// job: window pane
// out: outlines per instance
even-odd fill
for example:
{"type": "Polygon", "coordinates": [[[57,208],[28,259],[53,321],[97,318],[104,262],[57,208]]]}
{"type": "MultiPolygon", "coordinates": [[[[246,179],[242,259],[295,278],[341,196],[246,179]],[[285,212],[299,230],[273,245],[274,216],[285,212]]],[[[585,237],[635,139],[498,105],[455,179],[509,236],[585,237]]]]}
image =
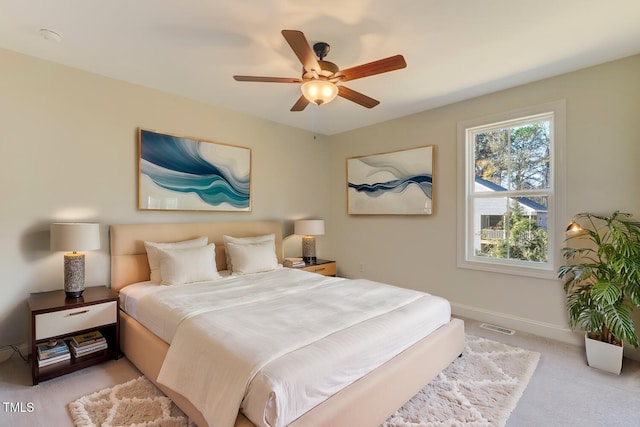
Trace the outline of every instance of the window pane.
{"type": "Polygon", "coordinates": [[[563,203],[564,163],[566,115],[565,101],[560,101],[462,122],[458,124],[458,161],[466,166],[459,170],[459,225],[462,231],[458,244],[458,265],[462,267],[511,274],[518,274],[555,280],[562,236],[564,226],[557,221],[564,216],[563,203]]]}
{"type": "Polygon", "coordinates": [[[476,192],[513,190],[550,189],[550,121],[546,120],[498,129],[479,131],[473,134],[474,140],[474,156],[476,192]]]}
{"type": "Polygon", "coordinates": [[[473,246],[475,256],[500,259],[539,262],[546,262],[548,256],[547,237],[548,201],[547,197],[538,197],[534,200],[526,197],[484,197],[474,199],[474,237],[473,246]]]}

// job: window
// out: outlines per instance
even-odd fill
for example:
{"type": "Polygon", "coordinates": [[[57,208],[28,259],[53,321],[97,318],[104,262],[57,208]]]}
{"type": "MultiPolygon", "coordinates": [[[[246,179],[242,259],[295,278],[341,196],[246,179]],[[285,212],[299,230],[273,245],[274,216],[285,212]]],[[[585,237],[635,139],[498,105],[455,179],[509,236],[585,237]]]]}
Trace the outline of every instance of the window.
{"type": "Polygon", "coordinates": [[[458,266],[508,273],[554,278],[558,263],[557,250],[562,241],[564,228],[560,224],[564,218],[563,192],[564,184],[562,161],[564,148],[564,101],[458,124],[459,154],[459,221],[458,266]]]}

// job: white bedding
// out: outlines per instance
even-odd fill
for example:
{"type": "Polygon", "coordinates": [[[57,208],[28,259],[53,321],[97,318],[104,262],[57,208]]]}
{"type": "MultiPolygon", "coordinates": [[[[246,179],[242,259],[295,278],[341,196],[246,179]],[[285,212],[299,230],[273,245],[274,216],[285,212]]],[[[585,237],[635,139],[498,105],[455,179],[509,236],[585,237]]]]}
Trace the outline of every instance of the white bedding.
{"type": "Polygon", "coordinates": [[[366,281],[328,277],[293,269],[279,269],[271,272],[229,277],[212,282],[170,287],[142,283],[125,287],[121,292],[121,306],[131,315],[153,332],[171,345],[158,380],[188,398],[203,414],[211,426],[232,426],[240,406],[247,417],[257,426],[281,426],[287,424],[344,387],[374,369],[450,320],[450,306],[446,300],[419,292],[366,281]]]}

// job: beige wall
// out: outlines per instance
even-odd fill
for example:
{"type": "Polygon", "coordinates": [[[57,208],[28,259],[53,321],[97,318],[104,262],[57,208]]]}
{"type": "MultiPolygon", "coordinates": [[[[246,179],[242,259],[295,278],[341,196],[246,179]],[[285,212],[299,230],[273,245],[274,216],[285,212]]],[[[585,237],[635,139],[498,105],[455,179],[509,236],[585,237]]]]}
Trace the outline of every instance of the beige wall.
{"type": "Polygon", "coordinates": [[[330,141],[332,214],[329,235],[333,256],[339,260],[339,273],[352,277],[364,277],[445,296],[451,300],[454,312],[475,318],[563,339],[574,340],[567,332],[562,286],[558,280],[547,280],[457,268],[456,264],[457,208],[457,148],[456,123],[489,115],[565,99],[567,111],[567,219],[582,211],[605,213],[619,210],[640,214],[640,178],[638,170],[640,136],[640,55],[629,58],[462,102],[332,137],[330,141]],[[346,211],[346,181],[345,158],[418,146],[435,144],[434,181],[434,215],[410,218],[347,216],[346,211]]]}
{"type": "MultiPolygon", "coordinates": [[[[6,51],[0,49],[0,176],[2,200],[0,223],[0,281],[4,295],[0,302],[0,344],[19,343],[27,339],[26,298],[30,292],[61,288],[62,255],[49,252],[49,222],[65,220],[99,221],[102,225],[103,249],[87,254],[87,284],[108,283],[108,226],[112,223],[277,219],[285,221],[285,232],[292,230],[290,219],[316,217],[327,219],[327,235],[318,239],[319,255],[337,260],[340,274],[351,277],[364,277],[443,295],[452,301],[454,312],[567,340],[563,293],[560,282],[460,269],[456,265],[456,149],[456,124],[461,121],[561,99],[567,101],[567,219],[577,211],[608,212],[618,209],[640,214],[639,175],[637,171],[640,99],[640,55],[331,137],[322,137],[241,114],[6,51]],[[253,212],[247,213],[142,212],[137,210],[136,128],[144,127],[253,148],[253,212]],[[435,144],[435,213],[427,217],[350,217],[346,215],[346,157],[435,144]]],[[[299,243],[284,242],[294,252],[299,243]]]]}
{"type": "MultiPolygon", "coordinates": [[[[49,252],[49,224],[53,221],[87,220],[101,223],[102,250],[86,254],[86,285],[105,284],[109,281],[108,225],[112,223],[167,222],[273,219],[288,221],[299,218],[328,216],[328,179],[324,169],[329,160],[326,138],[315,138],[310,133],[137,86],[131,85],[0,49],[0,178],[1,186],[0,249],[0,344],[19,343],[26,339],[28,326],[25,300],[31,292],[62,288],[62,254],[49,252]],[[137,127],[160,130],[252,148],[252,213],[149,212],[137,210],[137,127]],[[309,192],[307,176],[317,185],[309,192]]],[[[292,232],[292,225],[287,221],[285,231],[292,232]]],[[[319,252],[326,242],[319,239],[319,252]]]]}

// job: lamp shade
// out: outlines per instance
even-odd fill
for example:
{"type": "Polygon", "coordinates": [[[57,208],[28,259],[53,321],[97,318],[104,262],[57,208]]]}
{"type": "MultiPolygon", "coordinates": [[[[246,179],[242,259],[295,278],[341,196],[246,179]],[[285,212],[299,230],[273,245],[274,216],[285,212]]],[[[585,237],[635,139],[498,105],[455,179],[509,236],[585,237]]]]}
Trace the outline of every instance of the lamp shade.
{"type": "Polygon", "coordinates": [[[569,233],[575,233],[581,231],[582,231],[582,227],[574,220],[570,222],[570,223],[566,229],[566,232],[569,233]]]}
{"type": "Polygon", "coordinates": [[[52,251],[78,251],[95,250],[100,248],[100,243],[99,224],[95,223],[52,223],[50,230],[51,234],[50,245],[52,251]]]}
{"type": "Polygon", "coordinates": [[[301,85],[301,89],[302,93],[307,100],[316,104],[319,105],[330,102],[338,95],[338,87],[333,83],[329,81],[316,79],[317,80],[311,80],[306,82],[301,85]]]}
{"type": "Polygon", "coordinates": [[[325,229],[324,220],[297,220],[294,224],[294,233],[298,235],[315,236],[324,235],[325,229]]]}

